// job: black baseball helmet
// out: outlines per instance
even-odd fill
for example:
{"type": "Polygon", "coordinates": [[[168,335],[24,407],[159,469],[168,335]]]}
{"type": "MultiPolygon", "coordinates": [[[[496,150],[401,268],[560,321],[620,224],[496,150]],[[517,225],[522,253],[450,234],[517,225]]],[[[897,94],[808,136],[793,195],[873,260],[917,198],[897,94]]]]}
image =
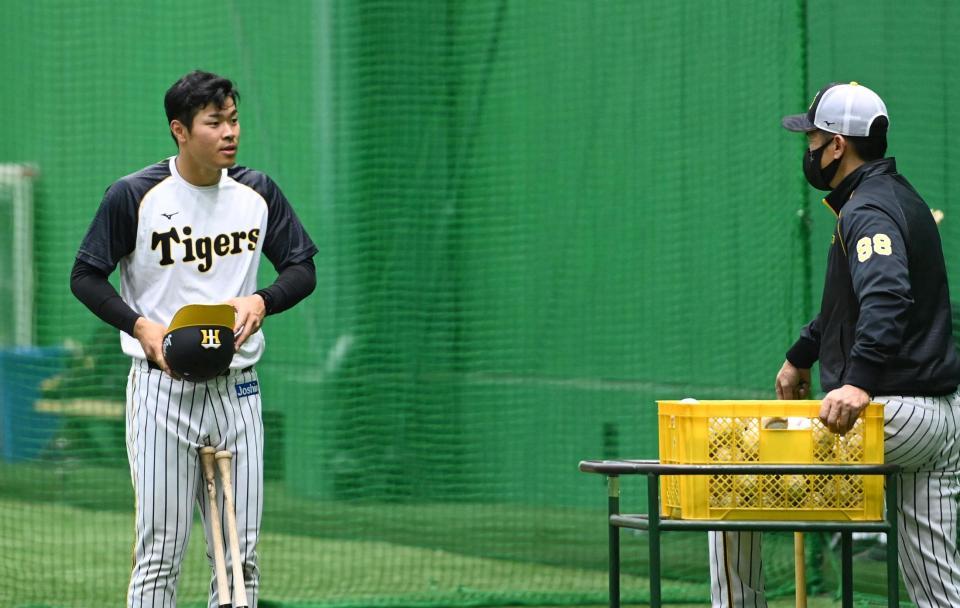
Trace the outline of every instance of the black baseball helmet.
{"type": "Polygon", "coordinates": [[[205,382],[227,371],[235,353],[235,346],[233,329],[235,322],[235,311],[232,306],[224,304],[208,305],[192,304],[180,308],[175,314],[165,334],[163,342],[163,355],[171,371],[190,382],[205,382]]]}

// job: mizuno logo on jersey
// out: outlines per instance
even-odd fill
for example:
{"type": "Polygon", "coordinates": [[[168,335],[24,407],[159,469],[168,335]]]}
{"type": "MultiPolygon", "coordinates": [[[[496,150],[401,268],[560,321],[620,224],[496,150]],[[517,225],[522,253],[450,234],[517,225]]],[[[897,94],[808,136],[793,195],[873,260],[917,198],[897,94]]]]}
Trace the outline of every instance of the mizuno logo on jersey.
{"type": "Polygon", "coordinates": [[[233,232],[195,238],[191,238],[192,230],[191,226],[184,226],[181,233],[175,226],[166,232],[152,232],[151,250],[160,249],[160,266],[175,264],[175,257],[186,263],[199,261],[197,268],[200,272],[206,272],[212,267],[215,257],[240,254],[244,251],[255,251],[260,230],[256,228],[246,231],[233,232]]]}
{"type": "Polygon", "coordinates": [[[221,347],[220,336],[220,329],[201,329],[201,346],[205,349],[217,349],[221,347]]]}

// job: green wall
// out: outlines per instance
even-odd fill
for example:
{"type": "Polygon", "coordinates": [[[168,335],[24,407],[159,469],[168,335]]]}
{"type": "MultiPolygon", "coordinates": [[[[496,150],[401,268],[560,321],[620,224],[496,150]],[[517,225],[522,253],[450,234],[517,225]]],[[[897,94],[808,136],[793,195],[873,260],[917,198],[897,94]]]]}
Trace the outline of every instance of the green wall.
{"type": "MultiPolygon", "coordinates": [[[[603,480],[577,472],[579,459],[656,457],[656,399],[769,397],[785,350],[818,304],[833,218],[802,178],[803,138],[780,128],[781,115],[802,111],[823,82],[855,79],[879,91],[891,111],[890,152],[931,206],[947,212],[941,228],[951,278],[960,281],[960,213],[950,134],[957,118],[960,6],[953,2],[766,0],[298,0],[282,3],[99,2],[0,0],[0,162],[35,162],[41,169],[35,212],[38,334],[42,347],[69,347],[56,396],[122,400],[127,365],[115,334],[74,299],[67,286],[73,257],[106,187],[117,178],[174,153],[162,110],[162,93],[182,73],[199,67],[231,76],[241,90],[242,163],[269,173],[280,184],[319,247],[317,290],[305,303],[266,322],[267,352],[259,367],[265,407],[267,486],[264,513],[264,600],[286,605],[436,605],[601,603],[606,596],[603,480]],[[303,566],[278,573],[277,554],[303,566]],[[548,568],[520,583],[526,566],[548,568]]],[[[36,451],[26,462],[0,461],[0,527],[49,541],[5,566],[11,572],[43,572],[52,551],[77,569],[56,591],[70,605],[108,605],[122,598],[129,558],[103,544],[102,531],[34,507],[50,502],[84,522],[133,510],[120,421],[12,412],[13,400],[32,401],[39,380],[62,362],[13,356],[0,390],[0,423],[14,422],[36,451]]],[[[704,583],[705,544],[694,534],[669,541],[669,575],[704,583]]],[[[793,577],[789,538],[765,561],[771,593],[789,591],[793,577]]],[[[14,575],[0,596],[48,602],[43,586],[14,575]]],[[[642,536],[626,535],[627,573],[644,575],[642,536]]],[[[642,483],[624,483],[624,504],[643,511],[642,483]]],[[[180,600],[202,603],[207,581],[198,581],[180,600]]],[[[704,597],[674,589],[667,594],[678,602],[704,597]]],[[[274,278],[267,263],[259,283],[274,278]]]]}
{"type": "Polygon", "coordinates": [[[655,456],[656,398],[768,396],[784,351],[819,299],[823,262],[832,221],[800,176],[801,139],[779,128],[781,114],[801,111],[823,81],[858,79],[884,95],[892,115],[891,152],[932,206],[947,210],[943,231],[952,277],[959,239],[950,199],[956,187],[949,140],[959,44],[950,33],[960,10],[947,1],[907,7],[895,2],[520,2],[296,2],[277,7],[245,0],[227,5],[38,2],[5,2],[0,47],[5,57],[0,112],[6,119],[0,161],[35,161],[42,169],[36,209],[39,336],[44,346],[76,341],[100,363],[88,382],[124,377],[113,338],[67,291],[72,256],[108,183],[172,152],[162,113],[162,93],[181,73],[199,66],[234,77],[242,91],[243,163],[266,171],[280,183],[319,246],[317,291],[305,304],[266,323],[269,347],[261,368],[266,408],[283,415],[267,439],[283,454],[284,472],[307,497],[405,500],[506,500],[587,505],[594,491],[575,471],[577,459],[600,456],[655,456]]]}

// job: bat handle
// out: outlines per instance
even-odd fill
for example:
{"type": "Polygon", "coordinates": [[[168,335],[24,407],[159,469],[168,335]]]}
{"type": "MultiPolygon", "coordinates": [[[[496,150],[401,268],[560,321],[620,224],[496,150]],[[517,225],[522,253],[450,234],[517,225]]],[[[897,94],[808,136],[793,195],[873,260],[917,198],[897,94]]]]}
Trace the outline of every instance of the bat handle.
{"type": "Polygon", "coordinates": [[[205,446],[200,448],[200,459],[206,484],[208,499],[208,514],[210,519],[214,558],[214,565],[218,594],[221,608],[229,607],[229,603],[223,604],[224,600],[230,601],[229,586],[227,580],[222,531],[216,493],[215,470],[214,464],[216,451],[213,447],[205,446]]]}
{"type": "Polygon", "coordinates": [[[219,471],[224,493],[229,546],[232,558],[233,588],[233,603],[238,608],[246,608],[248,605],[243,574],[242,557],[240,553],[233,492],[231,468],[232,462],[232,453],[227,450],[216,452],[216,460],[219,471]]]}

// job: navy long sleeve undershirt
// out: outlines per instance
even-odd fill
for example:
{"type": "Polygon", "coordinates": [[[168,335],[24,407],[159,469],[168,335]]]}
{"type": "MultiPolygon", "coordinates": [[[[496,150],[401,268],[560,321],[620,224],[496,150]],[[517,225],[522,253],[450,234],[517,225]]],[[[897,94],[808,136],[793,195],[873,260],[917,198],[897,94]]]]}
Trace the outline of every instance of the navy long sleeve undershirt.
{"type": "MultiPolygon", "coordinates": [[[[89,309],[103,321],[132,336],[135,323],[141,315],[135,311],[125,302],[109,282],[108,277],[102,270],[77,258],[71,273],[71,292],[89,309]]],[[[268,315],[276,314],[290,308],[309,295],[316,287],[315,267],[312,258],[290,265],[281,270],[273,284],[256,292],[263,297],[268,315]]]]}

